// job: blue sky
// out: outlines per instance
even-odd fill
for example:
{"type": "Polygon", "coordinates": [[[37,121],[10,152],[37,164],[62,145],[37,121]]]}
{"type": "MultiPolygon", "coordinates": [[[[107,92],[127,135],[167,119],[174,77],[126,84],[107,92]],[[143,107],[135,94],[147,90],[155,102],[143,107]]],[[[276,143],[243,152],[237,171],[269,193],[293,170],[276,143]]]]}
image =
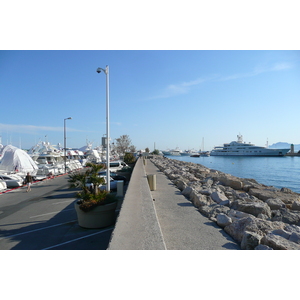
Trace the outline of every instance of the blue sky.
{"type": "Polygon", "coordinates": [[[138,149],[151,148],[165,149],[178,147],[182,149],[201,149],[203,139],[205,150],[209,150],[218,145],[235,140],[238,133],[242,134],[245,141],[264,146],[268,138],[269,145],[277,142],[300,143],[298,125],[300,106],[300,51],[294,51],[166,51],[112,51],[106,50],[92,51],[27,51],[0,51],[0,97],[2,105],[0,124],[0,133],[3,145],[10,143],[18,147],[29,148],[40,140],[63,144],[63,128],[64,118],[73,117],[67,121],[67,146],[72,147],[83,147],[88,139],[94,146],[99,145],[106,130],[106,97],[105,74],[95,73],[98,67],[110,66],[110,128],[112,140],[126,133],[138,149]]]}

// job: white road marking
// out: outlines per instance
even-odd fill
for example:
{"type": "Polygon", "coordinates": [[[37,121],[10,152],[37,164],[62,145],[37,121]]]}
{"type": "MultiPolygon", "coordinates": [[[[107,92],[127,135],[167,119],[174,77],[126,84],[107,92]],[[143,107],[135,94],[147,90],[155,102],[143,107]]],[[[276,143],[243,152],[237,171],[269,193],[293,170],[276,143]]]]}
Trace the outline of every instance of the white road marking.
{"type": "Polygon", "coordinates": [[[40,250],[47,250],[57,247],[70,243],[86,238],[93,236],[97,234],[100,234],[110,230],[114,228],[113,226],[111,227],[110,227],[104,230],[91,234],[78,238],[62,243],[55,245],[42,249],[40,250]]]}
{"type": "Polygon", "coordinates": [[[8,236],[1,237],[0,240],[8,238],[17,236],[26,234],[38,231],[44,230],[55,227],[59,226],[73,222],[75,222],[78,220],[72,220],[67,222],[66,222],[53,225],[49,226],[36,229],[20,233],[8,236]]]}
{"type": "Polygon", "coordinates": [[[54,205],[64,203],[69,203],[71,201],[72,202],[75,200],[73,199],[64,201],[53,203],[51,204],[54,205]]]}
{"type": "Polygon", "coordinates": [[[68,209],[66,210],[60,211],[48,213],[43,214],[29,217],[30,218],[35,218],[48,215],[55,214],[68,211],[73,210],[75,209],[68,209]]]}

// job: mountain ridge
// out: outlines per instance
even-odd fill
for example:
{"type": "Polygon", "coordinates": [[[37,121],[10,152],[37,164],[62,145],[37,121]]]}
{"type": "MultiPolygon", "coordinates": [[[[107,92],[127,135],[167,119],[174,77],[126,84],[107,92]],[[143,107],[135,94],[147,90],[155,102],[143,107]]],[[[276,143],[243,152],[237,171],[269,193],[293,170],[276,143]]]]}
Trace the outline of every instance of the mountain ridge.
{"type": "MultiPolygon", "coordinates": [[[[291,144],[292,143],[282,142],[279,142],[275,143],[271,145],[269,145],[269,148],[272,149],[285,149],[289,148],[290,150],[291,144]]],[[[294,144],[294,151],[296,152],[300,150],[300,144],[294,144]]]]}

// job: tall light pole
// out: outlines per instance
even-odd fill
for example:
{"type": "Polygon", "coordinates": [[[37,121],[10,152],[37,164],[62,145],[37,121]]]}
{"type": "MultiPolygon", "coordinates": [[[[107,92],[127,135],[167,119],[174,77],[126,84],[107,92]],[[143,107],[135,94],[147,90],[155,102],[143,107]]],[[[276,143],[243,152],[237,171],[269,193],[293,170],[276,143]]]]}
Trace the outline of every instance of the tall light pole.
{"type": "Polygon", "coordinates": [[[65,172],[66,174],[66,159],[67,161],[66,152],[66,120],[68,120],[72,119],[70,116],[69,118],[65,118],[64,121],[64,160],[65,172]]]}
{"type": "Polygon", "coordinates": [[[107,65],[105,69],[101,68],[99,68],[95,71],[98,73],[104,72],[106,76],[106,139],[107,137],[106,146],[106,163],[107,167],[106,174],[106,189],[109,194],[110,190],[110,168],[109,170],[110,164],[109,154],[110,150],[109,141],[110,141],[109,122],[109,66],[107,65]]]}

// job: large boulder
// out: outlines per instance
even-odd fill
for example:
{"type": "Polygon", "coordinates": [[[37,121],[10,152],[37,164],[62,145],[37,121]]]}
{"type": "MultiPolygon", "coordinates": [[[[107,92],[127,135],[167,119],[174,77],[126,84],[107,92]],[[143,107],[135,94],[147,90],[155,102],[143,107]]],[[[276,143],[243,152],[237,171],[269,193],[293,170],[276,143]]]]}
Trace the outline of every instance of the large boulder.
{"type": "Polygon", "coordinates": [[[228,200],[228,199],[223,193],[217,192],[212,192],[210,196],[212,200],[219,204],[220,202],[228,200]]]}
{"type": "Polygon", "coordinates": [[[174,181],[176,182],[174,182],[177,187],[180,191],[182,191],[187,187],[187,183],[186,180],[185,180],[182,178],[178,178],[178,179],[174,181]]]}
{"type": "Polygon", "coordinates": [[[265,202],[270,208],[272,210],[278,210],[278,209],[286,207],[285,203],[280,199],[278,198],[269,198],[271,199],[267,199],[265,202]]]}
{"type": "Polygon", "coordinates": [[[300,245],[284,238],[284,237],[272,233],[268,233],[262,238],[261,243],[270,247],[271,247],[276,250],[300,250],[300,245]]]}
{"type": "Polygon", "coordinates": [[[245,229],[250,222],[254,217],[246,217],[248,218],[243,218],[239,219],[228,225],[224,227],[225,232],[229,234],[230,236],[236,240],[236,241],[241,242],[244,234],[245,229]]]}
{"type": "Polygon", "coordinates": [[[200,212],[207,217],[216,221],[216,218],[218,214],[222,213],[226,214],[229,212],[230,208],[222,205],[220,205],[213,203],[214,204],[201,206],[200,205],[199,210],[200,212]]]}
{"type": "Polygon", "coordinates": [[[192,192],[190,196],[190,200],[191,200],[195,207],[200,208],[201,206],[205,206],[213,204],[213,200],[212,202],[211,198],[196,192],[192,192]]]}
{"type": "Polygon", "coordinates": [[[243,187],[243,183],[240,178],[227,174],[223,173],[220,175],[218,175],[214,177],[215,182],[217,180],[222,184],[226,186],[230,186],[232,188],[236,190],[241,190],[243,187]]]}
{"type": "Polygon", "coordinates": [[[240,219],[249,217],[253,217],[253,215],[239,211],[232,209],[226,214],[234,221],[236,221],[240,219]]]}
{"type": "Polygon", "coordinates": [[[222,213],[227,215],[227,214],[230,210],[230,208],[226,206],[216,204],[212,204],[214,205],[211,205],[211,210],[209,216],[210,219],[215,219],[216,222],[218,220],[216,219],[218,215],[222,213]]]}
{"type": "Polygon", "coordinates": [[[284,229],[284,223],[280,222],[273,222],[266,220],[260,219],[252,216],[250,217],[242,218],[235,221],[231,224],[225,227],[225,231],[230,235],[236,240],[241,243],[243,236],[244,232],[247,231],[256,233],[261,236],[263,236],[269,232],[276,229],[284,229]]]}
{"type": "Polygon", "coordinates": [[[295,243],[300,244],[300,233],[296,233],[294,232],[290,235],[289,240],[295,243]]]}
{"type": "Polygon", "coordinates": [[[300,212],[298,211],[292,211],[286,208],[282,208],[278,210],[277,209],[275,214],[273,213],[272,221],[280,221],[289,224],[294,224],[298,226],[300,225],[300,212]]]}
{"type": "Polygon", "coordinates": [[[241,242],[241,249],[244,250],[254,250],[260,243],[261,238],[262,240],[262,236],[256,233],[252,232],[245,231],[241,242]]]}
{"type": "Polygon", "coordinates": [[[292,205],[291,209],[294,210],[300,211],[300,201],[294,201],[292,205]]]}
{"type": "Polygon", "coordinates": [[[182,192],[182,193],[185,197],[189,198],[191,193],[195,190],[189,186],[187,186],[182,192]]]}
{"type": "Polygon", "coordinates": [[[231,208],[237,210],[250,214],[255,215],[253,216],[258,217],[258,215],[263,214],[270,218],[271,216],[271,210],[269,206],[265,203],[264,202],[259,200],[253,201],[250,199],[244,198],[246,199],[239,199],[231,203],[231,208]]]}
{"type": "Polygon", "coordinates": [[[198,191],[201,193],[201,194],[209,196],[210,195],[213,193],[213,190],[210,188],[203,186],[201,190],[198,191]]]}
{"type": "Polygon", "coordinates": [[[217,215],[217,223],[220,227],[224,227],[230,225],[232,223],[232,219],[227,215],[223,213],[221,213],[217,215]]]}
{"type": "Polygon", "coordinates": [[[245,178],[246,179],[241,179],[241,180],[243,183],[243,190],[247,192],[248,192],[250,188],[260,188],[263,186],[257,182],[257,181],[253,179],[249,179],[245,178]]]}
{"type": "Polygon", "coordinates": [[[268,187],[270,188],[250,188],[248,193],[256,197],[261,200],[265,201],[271,198],[276,199],[276,198],[281,200],[282,201],[287,205],[293,206],[292,205],[294,201],[300,201],[300,195],[295,193],[292,194],[288,193],[281,192],[280,190],[273,188],[268,187]]]}

